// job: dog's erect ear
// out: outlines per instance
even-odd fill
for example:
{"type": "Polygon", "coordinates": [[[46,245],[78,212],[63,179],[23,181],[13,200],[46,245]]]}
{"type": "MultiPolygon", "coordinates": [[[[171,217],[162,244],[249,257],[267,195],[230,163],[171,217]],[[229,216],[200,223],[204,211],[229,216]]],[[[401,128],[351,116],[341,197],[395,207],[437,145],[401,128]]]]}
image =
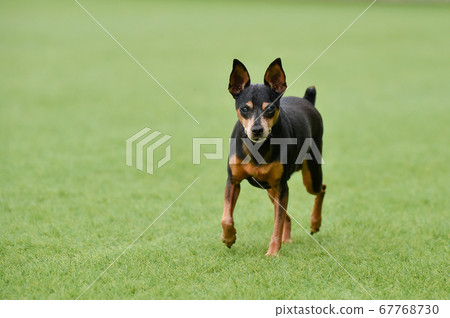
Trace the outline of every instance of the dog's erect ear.
{"type": "Polygon", "coordinates": [[[235,97],[244,91],[244,89],[250,85],[250,77],[248,72],[245,66],[239,60],[235,59],[233,61],[233,69],[230,76],[228,91],[235,97]]]}
{"type": "Polygon", "coordinates": [[[287,87],[285,74],[283,70],[280,57],[278,58],[271,63],[266,71],[264,78],[264,84],[270,87],[272,91],[276,92],[277,94],[281,94],[285,91],[287,87]]]}

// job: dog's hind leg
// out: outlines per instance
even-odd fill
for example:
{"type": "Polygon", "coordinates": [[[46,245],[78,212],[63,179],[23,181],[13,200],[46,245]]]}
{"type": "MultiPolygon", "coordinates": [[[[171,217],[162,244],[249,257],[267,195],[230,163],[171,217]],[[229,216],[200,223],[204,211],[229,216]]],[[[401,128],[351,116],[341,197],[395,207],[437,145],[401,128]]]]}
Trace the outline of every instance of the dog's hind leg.
{"type": "Polygon", "coordinates": [[[311,216],[311,234],[317,233],[320,229],[321,223],[322,206],[325,194],[326,189],[326,185],[322,183],[322,170],[320,164],[313,160],[308,161],[304,160],[302,166],[302,170],[303,182],[308,192],[316,196],[311,216]]]}
{"type": "Polygon", "coordinates": [[[320,193],[316,195],[316,196],[311,217],[311,222],[310,220],[311,226],[311,234],[313,234],[319,231],[320,230],[321,222],[322,205],[326,191],[326,185],[324,184],[323,183],[320,193]]]}

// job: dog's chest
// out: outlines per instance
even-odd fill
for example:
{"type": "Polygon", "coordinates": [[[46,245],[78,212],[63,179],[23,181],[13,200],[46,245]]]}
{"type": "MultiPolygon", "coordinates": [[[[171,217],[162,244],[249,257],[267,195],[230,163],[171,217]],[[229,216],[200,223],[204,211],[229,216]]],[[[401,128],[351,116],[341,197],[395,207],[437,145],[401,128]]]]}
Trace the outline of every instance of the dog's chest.
{"type": "Polygon", "coordinates": [[[233,180],[239,182],[250,177],[252,177],[259,181],[267,183],[272,186],[278,184],[283,174],[283,165],[279,162],[274,162],[266,164],[257,165],[250,163],[242,163],[242,160],[241,160],[235,156],[231,157],[229,162],[233,180]]]}

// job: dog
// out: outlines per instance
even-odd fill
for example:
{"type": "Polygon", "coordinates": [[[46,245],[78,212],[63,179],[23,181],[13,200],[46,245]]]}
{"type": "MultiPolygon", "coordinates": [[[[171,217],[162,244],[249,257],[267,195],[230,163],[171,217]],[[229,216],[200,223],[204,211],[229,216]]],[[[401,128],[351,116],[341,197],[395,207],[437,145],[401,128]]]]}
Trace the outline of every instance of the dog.
{"type": "Polygon", "coordinates": [[[308,87],[303,98],[293,97],[282,97],[287,87],[285,74],[279,57],[268,66],[264,76],[264,84],[251,84],[249,74],[243,63],[235,58],[229,81],[229,91],[235,100],[235,104],[238,120],[233,129],[227,167],[228,177],[226,183],[224,209],[221,223],[223,231],[221,239],[229,249],[236,242],[236,230],[234,226],[233,212],[240,192],[240,183],[245,179],[252,185],[258,188],[266,189],[274,207],[275,219],[273,232],[266,256],[277,256],[283,243],[291,243],[291,220],[287,213],[288,198],[289,194],[288,181],[294,172],[301,170],[304,184],[308,193],[315,195],[315,201],[311,217],[311,234],[318,232],[321,225],[321,213],[326,187],[322,182],[321,154],[322,150],[323,122],[320,114],[315,107],[316,91],[314,86],[308,87]],[[311,150],[318,150],[305,156],[299,156],[305,149],[304,145],[307,140],[311,143],[311,150]]]}

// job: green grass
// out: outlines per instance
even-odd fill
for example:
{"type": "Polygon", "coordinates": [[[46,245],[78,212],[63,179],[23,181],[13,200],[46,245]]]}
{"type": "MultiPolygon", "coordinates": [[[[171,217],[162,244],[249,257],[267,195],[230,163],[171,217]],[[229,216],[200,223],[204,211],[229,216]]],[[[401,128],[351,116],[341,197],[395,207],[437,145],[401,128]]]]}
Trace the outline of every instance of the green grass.
{"type": "MultiPolygon", "coordinates": [[[[265,258],[273,224],[272,206],[264,192],[244,183],[235,213],[238,241],[230,251],[220,241],[226,160],[211,160],[192,166],[191,137],[228,137],[236,120],[232,97],[226,92],[232,59],[237,57],[247,65],[253,82],[261,82],[266,67],[275,57],[282,57],[289,85],[368,5],[368,1],[339,3],[255,2],[118,2],[85,0],[81,2],[201,123],[197,126],[73,1],[27,2],[2,1],[0,15],[0,291],[1,299],[72,299],[77,297],[198,176],[201,177],[81,298],[86,299],[362,299],[370,298],[298,225],[293,225],[293,245],[283,246],[278,258],[265,258]],[[172,135],[172,160],[152,176],[125,165],[125,140],[144,126],[172,135]]],[[[315,238],[377,299],[449,299],[449,125],[450,119],[448,85],[450,46],[448,39],[450,5],[396,4],[378,2],[297,81],[286,95],[302,95],[306,87],[313,84],[318,88],[317,106],[324,117],[324,178],[328,186],[322,229],[315,238]]],[[[314,198],[306,193],[298,173],[291,178],[289,212],[307,228],[314,198]]]]}

